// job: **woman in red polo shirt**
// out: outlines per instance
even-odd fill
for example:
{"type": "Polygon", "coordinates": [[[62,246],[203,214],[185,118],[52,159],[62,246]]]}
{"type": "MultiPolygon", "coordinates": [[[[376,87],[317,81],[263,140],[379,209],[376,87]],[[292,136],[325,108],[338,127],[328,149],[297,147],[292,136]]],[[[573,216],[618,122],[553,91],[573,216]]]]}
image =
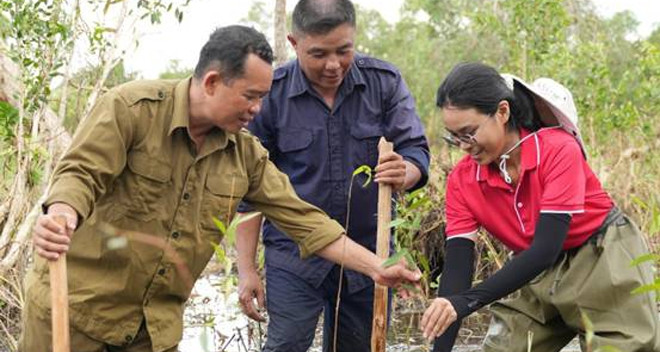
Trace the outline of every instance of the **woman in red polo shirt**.
{"type": "Polygon", "coordinates": [[[634,224],[617,209],[586,161],[575,122],[577,117],[570,92],[553,80],[543,79],[537,84],[529,85],[511,76],[503,76],[491,67],[476,63],[457,65],[439,87],[436,104],[442,109],[447,135],[445,139],[468,154],[454,168],[448,178],[446,196],[446,257],[438,296],[424,313],[421,323],[425,338],[437,338],[433,351],[451,351],[462,318],[492,302],[493,319],[484,343],[484,351],[527,351],[529,345],[534,352],[558,351],[578,334],[584,347],[584,328],[581,311],[592,321],[595,334],[591,342],[592,347],[613,346],[625,351],[660,351],[659,329],[657,308],[653,293],[632,295],[630,290],[653,281],[652,265],[631,266],[630,261],[648,251],[642,237],[634,224]],[[476,234],[481,227],[515,253],[513,259],[491,277],[471,288],[476,234]],[[564,126],[543,127],[542,121],[562,121],[564,126]],[[519,289],[520,293],[511,299],[496,301],[519,289]]]}

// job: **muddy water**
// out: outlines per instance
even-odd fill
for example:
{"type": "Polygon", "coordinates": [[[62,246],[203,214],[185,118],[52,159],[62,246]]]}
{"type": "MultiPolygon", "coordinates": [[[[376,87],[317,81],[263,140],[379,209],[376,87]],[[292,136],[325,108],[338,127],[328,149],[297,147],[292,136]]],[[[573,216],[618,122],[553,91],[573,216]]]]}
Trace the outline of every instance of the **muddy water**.
{"type": "MultiPolygon", "coordinates": [[[[210,274],[202,277],[196,283],[185,311],[184,318],[184,335],[179,347],[180,352],[258,352],[265,339],[266,324],[259,324],[246,318],[238,307],[237,291],[232,276],[228,279],[222,275],[210,274]]],[[[417,302],[401,308],[394,312],[388,336],[387,352],[426,352],[431,350],[431,346],[424,342],[417,325],[422,302],[417,302]]],[[[480,333],[461,331],[461,338],[463,344],[455,347],[452,352],[468,352],[481,351],[479,344],[484,335],[480,333]]],[[[316,337],[311,352],[321,352],[322,321],[318,323],[316,337]]],[[[570,345],[563,349],[562,352],[576,352],[580,351],[577,341],[573,341],[570,345]]]]}

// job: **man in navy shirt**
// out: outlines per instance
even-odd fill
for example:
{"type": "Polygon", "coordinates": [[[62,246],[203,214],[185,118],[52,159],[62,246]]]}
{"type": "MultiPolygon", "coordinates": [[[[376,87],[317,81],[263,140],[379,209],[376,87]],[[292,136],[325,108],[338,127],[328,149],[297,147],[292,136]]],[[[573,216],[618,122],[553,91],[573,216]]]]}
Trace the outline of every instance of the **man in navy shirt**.
{"type": "MultiPolygon", "coordinates": [[[[391,185],[395,191],[420,188],[428,179],[429,151],[423,128],[414,106],[414,101],[398,70],[389,63],[355,53],[355,10],[350,0],[301,0],[293,11],[293,29],[288,38],[298,58],[275,70],[271,92],[264,98],[261,112],[248,127],[269,151],[271,159],[289,178],[299,196],[322,209],[341,224],[346,224],[351,177],[354,170],[364,164],[375,167],[375,182],[391,185]],[[377,144],[381,136],[394,143],[394,152],[378,158],[377,144]]],[[[332,351],[336,302],[340,267],[317,256],[302,261],[297,246],[267,220],[263,226],[263,241],[265,248],[268,323],[268,334],[265,351],[305,352],[312,343],[319,315],[324,310],[324,351],[332,351]]],[[[337,351],[369,351],[373,304],[373,281],[357,272],[346,270],[344,276],[338,323],[337,351]]],[[[263,307],[264,291],[255,268],[255,255],[261,222],[259,217],[240,226],[237,238],[240,304],[244,313],[256,320],[264,320],[255,308],[254,299],[263,307]]],[[[372,184],[365,188],[356,185],[352,190],[348,236],[375,252],[377,218],[377,185],[372,184]]]]}

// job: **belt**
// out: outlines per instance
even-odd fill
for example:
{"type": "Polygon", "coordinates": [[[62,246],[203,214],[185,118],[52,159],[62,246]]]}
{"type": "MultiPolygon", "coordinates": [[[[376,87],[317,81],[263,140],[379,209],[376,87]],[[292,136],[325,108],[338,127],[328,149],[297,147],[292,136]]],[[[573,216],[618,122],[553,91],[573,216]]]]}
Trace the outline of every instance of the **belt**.
{"type": "MultiPolygon", "coordinates": [[[[611,208],[606,217],[598,229],[594,231],[591,236],[581,244],[575,247],[562,251],[553,266],[559,265],[561,267],[569,257],[574,255],[587,244],[591,244],[594,245],[594,250],[599,251],[604,237],[607,232],[607,230],[613,223],[620,226],[625,224],[627,220],[619,208],[616,205],[611,208]]],[[[557,269],[549,294],[553,295],[561,278],[561,271],[557,269]]]]}
{"type": "Polygon", "coordinates": [[[622,225],[624,224],[625,220],[623,212],[615,205],[611,208],[606,217],[601,225],[585,242],[595,244],[599,242],[606,233],[608,228],[613,224],[622,225]]]}
{"type": "Polygon", "coordinates": [[[600,226],[581,244],[575,247],[565,250],[564,253],[570,255],[574,254],[585,245],[590,244],[597,245],[601,243],[608,229],[612,224],[623,225],[626,220],[622,211],[615,205],[610,210],[600,226]]]}

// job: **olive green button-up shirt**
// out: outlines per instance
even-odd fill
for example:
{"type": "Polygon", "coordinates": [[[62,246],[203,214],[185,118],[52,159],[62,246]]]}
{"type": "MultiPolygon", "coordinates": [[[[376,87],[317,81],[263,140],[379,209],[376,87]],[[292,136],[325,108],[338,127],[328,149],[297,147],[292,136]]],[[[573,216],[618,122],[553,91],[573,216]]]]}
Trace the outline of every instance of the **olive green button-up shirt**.
{"type": "MultiPolygon", "coordinates": [[[[67,258],[71,325],[89,336],[113,345],[130,344],[144,319],[155,351],[161,351],[176,345],[181,340],[184,303],[190,294],[190,281],[198,278],[213,253],[211,243],[221,242],[221,234],[214,223],[213,216],[228,224],[241,198],[247,200],[297,242],[303,256],[307,256],[339,238],[343,232],[343,228],[317,208],[298,199],[285,174],[278,171],[257,139],[246,132],[231,135],[219,129],[211,130],[198,154],[188,132],[189,90],[191,79],[179,81],[136,81],[115,88],[103,96],[77,132],[70,148],[56,168],[50,193],[45,204],[64,202],[76,209],[82,222],[74,234],[67,258]]],[[[38,256],[27,280],[28,300],[44,311],[49,309],[49,288],[46,262],[38,256]]]]}

